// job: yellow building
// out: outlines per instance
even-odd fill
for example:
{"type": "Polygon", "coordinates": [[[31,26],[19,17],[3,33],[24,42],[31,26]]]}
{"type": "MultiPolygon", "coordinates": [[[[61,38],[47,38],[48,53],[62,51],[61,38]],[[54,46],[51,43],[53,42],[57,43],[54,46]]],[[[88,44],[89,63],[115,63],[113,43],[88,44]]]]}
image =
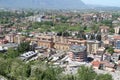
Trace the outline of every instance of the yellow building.
{"type": "Polygon", "coordinates": [[[21,35],[17,35],[15,36],[14,37],[14,41],[13,39],[14,43],[15,43],[19,44],[24,41],[25,41],[26,37],[21,35]]]}
{"type": "Polygon", "coordinates": [[[49,48],[54,48],[54,44],[52,36],[41,36],[37,37],[38,42],[37,40],[38,43],[38,46],[43,46],[49,48]]]}
{"type": "Polygon", "coordinates": [[[100,32],[104,34],[105,33],[109,33],[109,26],[100,26],[100,32]]]}
{"type": "Polygon", "coordinates": [[[119,34],[120,32],[120,26],[116,27],[114,27],[115,33],[115,34],[119,34]]]}
{"type": "Polygon", "coordinates": [[[90,54],[97,54],[97,50],[99,49],[100,45],[100,41],[93,41],[89,40],[88,42],[87,40],[87,53],[90,54]]]}
{"type": "Polygon", "coordinates": [[[37,39],[37,40],[32,39],[31,41],[36,41],[38,44],[38,46],[43,46],[49,48],[54,48],[58,50],[62,50],[65,51],[69,50],[69,46],[73,44],[82,45],[80,46],[85,46],[86,44],[86,40],[83,40],[70,38],[57,36],[52,36],[44,35],[40,35],[42,36],[38,36],[37,39]]]}

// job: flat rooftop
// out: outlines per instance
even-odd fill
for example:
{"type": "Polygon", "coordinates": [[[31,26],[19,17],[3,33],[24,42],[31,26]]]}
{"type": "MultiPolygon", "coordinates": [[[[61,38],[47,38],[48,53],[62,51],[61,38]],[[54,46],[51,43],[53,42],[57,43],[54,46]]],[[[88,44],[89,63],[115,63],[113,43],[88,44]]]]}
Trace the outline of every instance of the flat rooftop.
{"type": "Polygon", "coordinates": [[[70,46],[70,51],[75,52],[82,52],[86,50],[86,46],[75,45],[71,45],[73,46],[70,46]]]}

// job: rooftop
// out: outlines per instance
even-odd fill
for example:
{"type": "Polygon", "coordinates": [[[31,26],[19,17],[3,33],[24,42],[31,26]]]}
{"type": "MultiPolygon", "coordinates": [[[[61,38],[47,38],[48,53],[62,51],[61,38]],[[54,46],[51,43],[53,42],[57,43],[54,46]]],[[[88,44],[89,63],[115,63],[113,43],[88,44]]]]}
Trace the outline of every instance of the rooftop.
{"type": "Polygon", "coordinates": [[[18,47],[18,44],[14,43],[9,43],[1,45],[0,46],[11,48],[12,47],[18,47]]]}
{"type": "Polygon", "coordinates": [[[120,35],[115,35],[113,38],[116,40],[120,40],[120,35]]]}
{"type": "Polygon", "coordinates": [[[21,55],[20,57],[28,58],[33,56],[37,54],[38,53],[32,52],[34,51],[31,51],[27,52],[21,55]]]}
{"type": "Polygon", "coordinates": [[[100,43],[100,41],[94,40],[87,40],[88,43],[100,43]]]}
{"type": "Polygon", "coordinates": [[[101,29],[109,29],[109,26],[100,26],[101,29]]]}
{"type": "Polygon", "coordinates": [[[77,45],[73,45],[71,46],[70,47],[70,51],[75,52],[82,52],[86,50],[86,47],[84,46],[77,45]]]}

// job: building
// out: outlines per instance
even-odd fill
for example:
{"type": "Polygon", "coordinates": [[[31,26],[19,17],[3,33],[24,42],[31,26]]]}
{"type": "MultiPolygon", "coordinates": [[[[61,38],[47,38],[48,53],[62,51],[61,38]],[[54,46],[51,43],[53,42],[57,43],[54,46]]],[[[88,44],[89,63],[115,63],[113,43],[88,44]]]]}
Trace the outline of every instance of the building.
{"type": "Polygon", "coordinates": [[[69,44],[73,44],[77,45],[86,46],[87,42],[86,40],[78,39],[76,39],[70,38],[68,41],[69,44]]]}
{"type": "Polygon", "coordinates": [[[92,13],[90,14],[85,14],[81,15],[83,20],[83,21],[87,22],[92,20],[93,16],[92,18],[93,14],[92,13]]]}
{"type": "Polygon", "coordinates": [[[48,36],[44,35],[45,36],[38,36],[37,38],[38,46],[41,46],[49,48],[54,48],[54,44],[52,36],[48,36]]]}
{"type": "Polygon", "coordinates": [[[113,53],[112,57],[111,55],[111,60],[115,62],[116,64],[120,59],[120,54],[118,53],[113,53]]]}
{"type": "Polygon", "coordinates": [[[114,72],[115,70],[115,64],[107,61],[101,61],[101,63],[103,66],[103,68],[104,70],[114,72]]]}
{"type": "Polygon", "coordinates": [[[113,26],[118,26],[120,22],[119,20],[113,20],[112,23],[113,26]]]}
{"type": "Polygon", "coordinates": [[[105,33],[109,33],[109,26],[100,26],[100,32],[104,34],[105,33]]]}
{"type": "Polygon", "coordinates": [[[13,43],[14,41],[15,34],[7,34],[5,37],[6,40],[9,40],[7,41],[13,43]]]}
{"type": "Polygon", "coordinates": [[[116,40],[115,43],[115,47],[116,49],[120,49],[120,40],[116,40]]]}
{"type": "Polygon", "coordinates": [[[115,35],[114,37],[113,35],[114,43],[114,49],[115,47],[114,52],[116,53],[120,53],[120,36],[119,35],[115,35]]]}
{"type": "Polygon", "coordinates": [[[69,46],[70,44],[68,42],[68,38],[60,36],[54,36],[54,47],[55,49],[65,51],[69,50],[69,46]]]}
{"type": "Polygon", "coordinates": [[[93,61],[92,64],[93,69],[99,69],[101,63],[99,62],[101,61],[95,60],[97,61],[93,61]]]}
{"type": "Polygon", "coordinates": [[[114,44],[114,40],[112,38],[108,38],[110,39],[107,39],[103,41],[102,42],[102,46],[106,48],[107,47],[115,45],[114,44]]]}
{"type": "Polygon", "coordinates": [[[69,46],[72,45],[77,45],[86,46],[86,40],[83,40],[75,38],[63,37],[57,36],[55,37],[54,38],[54,45],[55,43],[54,47],[55,49],[62,50],[66,51],[69,50],[69,46]]]}
{"type": "Polygon", "coordinates": [[[72,43],[72,45],[76,44],[77,45],[86,46],[86,40],[82,40],[77,38],[72,38],[59,36],[49,35],[40,35],[36,37],[34,38],[36,39],[31,39],[31,42],[37,42],[38,46],[41,46],[46,47],[50,49],[51,48],[58,49],[56,50],[68,51],[69,49],[69,47],[72,43]]]}
{"type": "Polygon", "coordinates": [[[39,47],[35,47],[35,52],[38,53],[42,53],[47,52],[47,48],[46,47],[38,46],[39,47]]]}
{"type": "Polygon", "coordinates": [[[87,43],[87,53],[90,54],[97,54],[97,51],[101,45],[101,42],[100,41],[96,41],[95,39],[95,41],[91,40],[88,40],[87,43]]]}
{"type": "Polygon", "coordinates": [[[10,48],[17,48],[18,46],[18,44],[14,43],[6,43],[8,44],[4,44],[0,45],[0,47],[1,47],[6,50],[8,50],[10,48]]]}
{"type": "Polygon", "coordinates": [[[114,52],[116,53],[120,53],[120,36],[118,35],[117,35],[113,37],[114,39],[114,49],[115,47],[114,52]]]}
{"type": "Polygon", "coordinates": [[[31,51],[24,53],[20,55],[20,59],[27,61],[28,60],[32,58],[33,57],[37,56],[37,53],[33,52],[34,51],[31,51]]]}
{"type": "Polygon", "coordinates": [[[100,26],[100,29],[99,30],[101,34],[101,38],[103,41],[108,39],[109,27],[110,26],[100,26]]]}
{"type": "Polygon", "coordinates": [[[54,48],[58,50],[66,51],[69,50],[69,44],[65,43],[55,43],[54,48]]]}
{"type": "Polygon", "coordinates": [[[15,34],[17,33],[11,33],[6,35],[5,34],[5,38],[8,42],[12,43],[16,43],[19,44],[23,41],[25,41],[26,37],[24,35],[23,37],[21,33],[15,34]]]}
{"type": "Polygon", "coordinates": [[[115,33],[116,34],[120,34],[120,26],[116,27],[114,27],[115,33]]]}
{"type": "Polygon", "coordinates": [[[79,62],[86,61],[87,57],[86,47],[84,46],[77,45],[73,45],[71,46],[70,47],[70,52],[69,50],[68,54],[71,60],[76,61],[81,61],[79,62]]]}
{"type": "Polygon", "coordinates": [[[26,37],[21,35],[22,34],[17,34],[14,38],[14,43],[20,44],[21,42],[25,41],[26,37]]]}
{"type": "Polygon", "coordinates": [[[97,55],[101,55],[105,52],[105,48],[104,47],[100,47],[99,49],[98,47],[97,54],[97,55]]]}

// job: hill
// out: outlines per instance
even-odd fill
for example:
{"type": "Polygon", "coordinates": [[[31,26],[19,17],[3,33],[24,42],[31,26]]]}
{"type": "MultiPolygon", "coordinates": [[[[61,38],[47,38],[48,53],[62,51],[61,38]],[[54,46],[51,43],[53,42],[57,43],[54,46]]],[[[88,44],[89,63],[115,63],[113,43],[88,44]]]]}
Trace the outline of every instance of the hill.
{"type": "Polygon", "coordinates": [[[84,8],[87,6],[80,0],[0,0],[0,7],[16,8],[38,8],[53,9],[77,9],[84,8]]]}

